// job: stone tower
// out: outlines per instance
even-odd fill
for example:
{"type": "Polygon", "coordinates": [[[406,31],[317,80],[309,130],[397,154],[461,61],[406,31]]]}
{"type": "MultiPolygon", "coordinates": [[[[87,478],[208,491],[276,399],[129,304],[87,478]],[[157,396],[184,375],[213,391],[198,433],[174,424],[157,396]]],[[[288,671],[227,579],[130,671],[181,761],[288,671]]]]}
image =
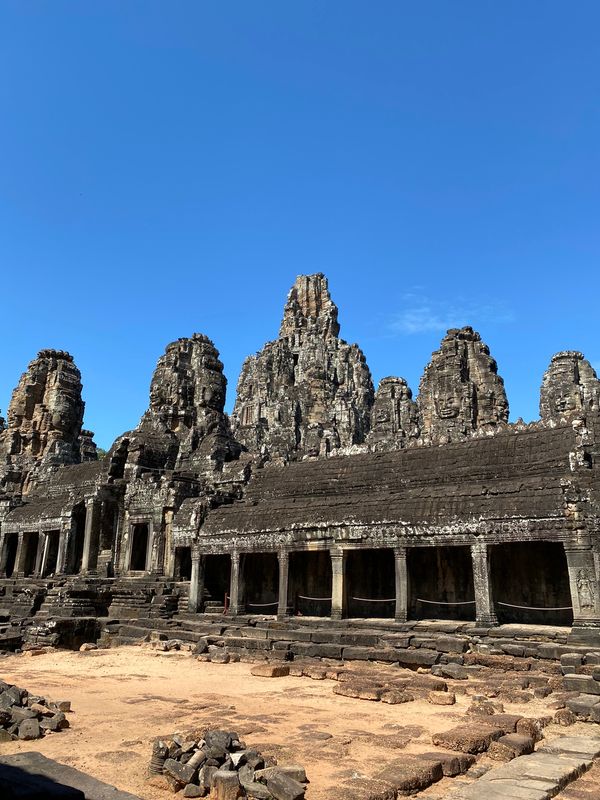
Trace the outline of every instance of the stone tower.
{"type": "Polygon", "coordinates": [[[493,430],[497,425],[508,421],[508,403],[502,378],[497,374],[497,365],[479,334],[469,326],[459,329],[450,329],[443,339],[439,350],[434,352],[421,380],[418,401],[422,437],[427,441],[453,441],[461,439],[477,430],[493,430]]]}
{"type": "Polygon", "coordinates": [[[335,451],[364,441],[370,425],[370,414],[374,396],[371,375],[362,352],[357,345],[349,345],[339,337],[338,310],[330,297],[326,276],[319,274],[298,277],[288,296],[278,339],[265,345],[259,353],[246,359],[240,375],[232,421],[236,438],[252,452],[259,453],[266,459],[285,461],[298,460],[306,456],[323,456],[335,451]]]}
{"type": "Polygon", "coordinates": [[[394,377],[386,377],[380,381],[376,394],[371,416],[371,430],[367,438],[368,447],[373,450],[392,450],[402,448],[409,440],[416,439],[419,434],[418,407],[412,397],[412,392],[404,378],[394,377]]]}
{"type": "Polygon", "coordinates": [[[600,408],[600,383],[594,370],[589,361],[585,359],[582,353],[575,351],[563,351],[554,355],[548,368],[543,377],[540,394],[540,415],[543,420],[553,419],[589,411],[597,412],[600,408]]]}
{"type": "Polygon", "coordinates": [[[78,463],[80,459],[79,439],[82,427],[84,406],[80,373],[69,353],[48,349],[40,351],[38,355],[28,366],[13,393],[8,410],[6,427],[0,431],[0,485],[4,484],[6,490],[17,491],[28,484],[27,477],[34,469],[37,473],[41,467],[78,463]]]}
{"type": "Polygon", "coordinates": [[[226,381],[217,349],[209,338],[201,334],[193,334],[192,338],[181,338],[167,346],[165,353],[159,359],[151,381],[149,406],[136,429],[120,438],[118,442],[125,438],[129,440],[129,462],[146,467],[159,469],[176,469],[201,473],[208,473],[221,467],[224,462],[236,457],[241,449],[232,440],[227,416],[224,412],[226,381]]]}

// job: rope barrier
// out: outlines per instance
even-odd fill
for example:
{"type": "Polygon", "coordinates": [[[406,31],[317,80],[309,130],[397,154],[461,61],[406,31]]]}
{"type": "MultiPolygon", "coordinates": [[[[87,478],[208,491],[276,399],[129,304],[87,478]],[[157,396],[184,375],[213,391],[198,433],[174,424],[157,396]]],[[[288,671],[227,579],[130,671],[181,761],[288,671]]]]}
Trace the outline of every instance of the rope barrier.
{"type": "Polygon", "coordinates": [[[260,604],[256,603],[246,603],[247,606],[260,607],[265,607],[278,606],[278,602],[276,600],[275,602],[269,603],[264,603],[260,604]]]}
{"type": "Polygon", "coordinates": [[[316,601],[330,601],[333,599],[330,597],[310,597],[306,596],[298,595],[296,596],[300,599],[316,601]]]}
{"type": "Polygon", "coordinates": [[[530,607],[510,604],[502,602],[497,601],[498,605],[506,607],[519,609],[524,610],[549,611],[561,611],[572,610],[572,606],[566,607],[530,607]]]}
{"type": "Polygon", "coordinates": [[[451,602],[433,601],[427,600],[419,598],[416,598],[417,603],[418,602],[435,605],[461,605],[474,604],[476,600],[470,601],[451,602]]]}
{"type": "Polygon", "coordinates": [[[378,602],[384,603],[395,602],[396,598],[382,599],[363,598],[359,597],[352,597],[352,600],[363,602],[373,602],[377,603],[378,602]]]}

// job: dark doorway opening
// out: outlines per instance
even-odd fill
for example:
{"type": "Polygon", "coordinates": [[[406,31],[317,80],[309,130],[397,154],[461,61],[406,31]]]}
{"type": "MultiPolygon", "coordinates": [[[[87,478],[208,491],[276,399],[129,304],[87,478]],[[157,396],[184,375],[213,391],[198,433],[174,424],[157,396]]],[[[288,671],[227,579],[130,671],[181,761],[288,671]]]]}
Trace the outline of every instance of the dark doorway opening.
{"type": "Polygon", "coordinates": [[[132,540],[131,544],[130,571],[147,571],[149,532],[149,527],[148,523],[135,523],[132,527],[132,540]]]}
{"type": "Polygon", "coordinates": [[[5,544],[5,574],[8,579],[13,575],[15,568],[18,545],[18,532],[11,532],[6,535],[5,544]]]}
{"type": "Polygon", "coordinates": [[[175,553],[174,578],[178,581],[190,581],[191,579],[192,562],[191,555],[191,547],[187,546],[183,546],[181,547],[175,547],[175,553]]]}
{"type": "Polygon", "coordinates": [[[568,626],[572,625],[573,615],[567,563],[563,545],[556,542],[526,542],[497,545],[491,547],[492,590],[497,616],[500,623],[542,624],[568,626]],[[567,610],[552,610],[561,608],[567,610]]]}
{"type": "Polygon", "coordinates": [[[332,574],[331,560],[329,550],[312,551],[290,552],[289,569],[288,600],[294,614],[308,616],[331,616],[332,574]]]}
{"type": "Polygon", "coordinates": [[[278,603],[279,570],[278,559],[276,553],[249,553],[241,555],[240,572],[241,576],[240,587],[240,595],[241,607],[249,613],[263,614],[276,614],[278,603]]]}
{"type": "Polygon", "coordinates": [[[25,550],[24,554],[23,565],[24,576],[27,577],[34,574],[36,565],[39,541],[39,532],[24,533],[23,546],[25,550]]]}
{"type": "Polygon", "coordinates": [[[225,596],[229,594],[230,590],[231,572],[231,557],[227,554],[221,555],[209,555],[205,556],[205,610],[210,611],[223,610],[225,602],[225,596]]]}
{"type": "Polygon", "coordinates": [[[50,531],[45,534],[46,538],[45,547],[46,548],[43,573],[43,577],[56,574],[60,537],[59,531],[50,531]]]}
{"type": "Polygon", "coordinates": [[[81,570],[84,547],[86,516],[86,506],[82,503],[75,506],[72,513],[71,535],[70,538],[66,572],[69,574],[78,574],[81,570]]]}
{"type": "Polygon", "coordinates": [[[476,613],[471,553],[469,546],[411,547],[407,554],[408,581],[409,587],[409,619],[431,619],[474,620],[476,613]]]}
{"type": "Polygon", "coordinates": [[[346,554],[344,592],[344,605],[347,617],[374,618],[393,618],[395,614],[395,563],[393,549],[361,549],[359,550],[348,550],[346,554]]]}

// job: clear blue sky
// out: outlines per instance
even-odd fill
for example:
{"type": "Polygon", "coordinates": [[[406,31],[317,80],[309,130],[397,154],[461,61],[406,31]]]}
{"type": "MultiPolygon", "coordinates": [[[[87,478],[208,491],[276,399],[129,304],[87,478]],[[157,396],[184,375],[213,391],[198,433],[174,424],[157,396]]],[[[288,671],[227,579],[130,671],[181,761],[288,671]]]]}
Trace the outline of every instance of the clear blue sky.
{"type": "Polygon", "coordinates": [[[285,296],[297,273],[325,271],[339,309],[343,338],[361,344],[376,380],[390,373],[407,377],[416,395],[421,372],[447,327],[471,323],[489,344],[506,382],[512,417],[536,418],[540,380],[553,351],[580,348],[596,366],[600,361],[600,4],[596,1],[469,0],[437,2],[318,0],[203,2],[196,0],[0,0],[0,252],[2,304],[0,314],[0,407],[4,411],[20,374],[42,346],[72,351],[83,375],[87,422],[104,448],[120,433],[134,426],[145,409],[152,368],[168,342],[198,330],[213,338],[225,363],[231,408],[242,359],[276,336],[285,296]]]}

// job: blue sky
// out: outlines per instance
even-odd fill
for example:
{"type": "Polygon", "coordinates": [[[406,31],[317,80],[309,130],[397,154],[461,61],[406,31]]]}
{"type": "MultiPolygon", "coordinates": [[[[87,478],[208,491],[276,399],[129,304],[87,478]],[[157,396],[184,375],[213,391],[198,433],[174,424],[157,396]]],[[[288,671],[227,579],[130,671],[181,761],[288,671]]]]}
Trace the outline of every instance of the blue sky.
{"type": "Polygon", "coordinates": [[[540,380],[553,352],[578,348],[599,366],[600,212],[600,5],[596,2],[450,0],[446,2],[266,0],[220,2],[132,0],[0,0],[0,260],[2,309],[0,315],[0,408],[4,411],[21,372],[42,346],[72,351],[83,376],[87,424],[106,448],[119,433],[134,426],[145,409],[152,369],[168,342],[196,331],[207,333],[219,348],[229,382],[228,407],[232,405],[241,361],[276,335],[286,294],[297,273],[325,271],[340,312],[341,336],[362,346],[376,381],[389,373],[406,377],[416,394],[422,370],[448,327],[471,323],[489,344],[507,386],[512,418],[536,419],[540,380]]]}

